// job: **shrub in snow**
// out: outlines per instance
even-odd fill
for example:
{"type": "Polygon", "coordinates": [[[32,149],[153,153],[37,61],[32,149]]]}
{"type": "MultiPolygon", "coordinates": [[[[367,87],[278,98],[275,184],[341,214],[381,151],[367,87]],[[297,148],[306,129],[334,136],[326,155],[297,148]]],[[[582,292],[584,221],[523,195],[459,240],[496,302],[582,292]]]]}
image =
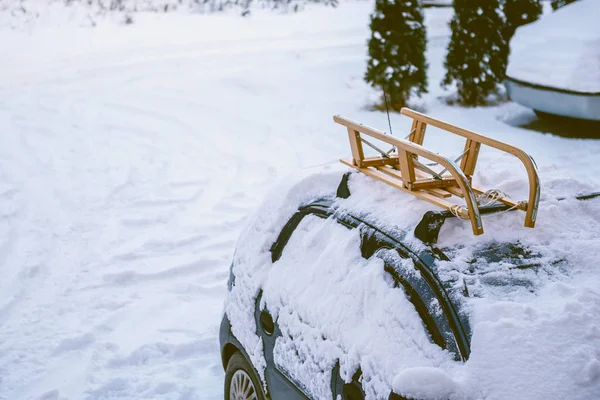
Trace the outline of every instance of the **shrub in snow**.
{"type": "Polygon", "coordinates": [[[365,79],[370,85],[387,93],[389,106],[394,110],[398,110],[405,105],[411,94],[419,95],[427,91],[426,63],[425,59],[426,39],[426,31],[423,21],[423,12],[420,0],[376,0],[375,9],[371,16],[370,28],[372,32],[368,47],[369,57],[365,79]]]}
{"type": "Polygon", "coordinates": [[[455,82],[458,90],[458,99],[461,104],[471,106],[485,104],[488,95],[495,93],[499,84],[504,77],[508,48],[503,32],[504,22],[499,0],[454,0],[455,14],[450,23],[452,34],[445,62],[446,75],[442,85],[449,85],[455,82]]]}
{"type": "Polygon", "coordinates": [[[551,4],[553,9],[555,10],[568,4],[575,2],[577,0],[552,0],[551,4]]]}
{"type": "Polygon", "coordinates": [[[543,11],[542,7],[541,0],[504,0],[504,11],[505,19],[504,36],[507,42],[508,43],[516,30],[519,26],[527,24],[537,20],[543,11]]]}

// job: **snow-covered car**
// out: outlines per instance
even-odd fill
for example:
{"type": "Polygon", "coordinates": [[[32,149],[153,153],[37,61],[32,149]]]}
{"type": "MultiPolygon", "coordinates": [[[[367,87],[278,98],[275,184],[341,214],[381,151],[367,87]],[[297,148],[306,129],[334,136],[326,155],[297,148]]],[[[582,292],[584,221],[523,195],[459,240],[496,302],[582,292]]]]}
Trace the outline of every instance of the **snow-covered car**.
{"type": "Polygon", "coordinates": [[[338,400],[373,399],[452,400],[491,399],[597,399],[600,394],[600,295],[597,262],[600,246],[597,194],[541,201],[538,170],[532,156],[521,149],[409,109],[400,112],[412,119],[410,134],[404,140],[336,115],[333,120],[346,128],[352,156],[339,161],[359,173],[329,165],[284,182],[265,201],[240,236],[232,262],[220,334],[222,362],[225,369],[225,399],[334,399],[338,400]],[[424,146],[427,127],[433,130],[434,145],[446,151],[460,143],[461,156],[448,158],[424,146]],[[497,168],[506,162],[503,157],[516,158],[527,173],[519,178],[519,167],[497,168]],[[501,152],[489,168],[476,165],[480,158],[486,163],[489,149],[501,152]],[[529,193],[525,201],[507,195],[501,190],[509,187],[519,195],[529,193]],[[441,138],[439,130],[451,133],[450,140],[441,138]],[[475,174],[475,169],[485,171],[486,178],[475,174]]]}
{"type": "Polygon", "coordinates": [[[510,98],[515,102],[535,110],[537,114],[543,116],[548,114],[590,120],[600,120],[600,25],[598,21],[600,14],[600,0],[579,0],[543,17],[535,22],[518,28],[510,43],[510,54],[505,85],[510,98]]]}
{"type": "MultiPolygon", "coordinates": [[[[588,262],[582,251],[598,251],[599,244],[579,233],[581,243],[566,243],[565,236],[550,223],[532,230],[515,228],[514,216],[490,217],[485,224],[495,224],[493,233],[478,237],[472,236],[468,224],[446,212],[425,212],[431,206],[358,173],[347,173],[334,169],[310,173],[275,191],[265,202],[240,237],[230,272],[229,291],[220,331],[223,366],[225,370],[225,399],[416,399],[539,399],[546,398],[595,399],[600,392],[598,309],[599,301],[592,292],[569,287],[570,262],[588,262]]],[[[586,216],[571,218],[577,229],[587,230],[595,223],[586,216]]],[[[556,209],[558,201],[547,205],[554,218],[562,220],[566,214],[556,209]]],[[[564,200],[571,208],[578,200],[564,200]]],[[[598,205],[586,202],[590,210],[598,205]]]]}

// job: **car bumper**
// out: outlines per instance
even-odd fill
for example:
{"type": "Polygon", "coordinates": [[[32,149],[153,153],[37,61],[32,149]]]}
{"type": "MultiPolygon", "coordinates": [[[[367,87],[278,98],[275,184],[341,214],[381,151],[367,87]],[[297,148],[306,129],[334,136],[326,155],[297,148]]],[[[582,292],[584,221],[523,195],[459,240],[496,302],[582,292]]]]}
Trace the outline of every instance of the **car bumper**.
{"type": "Polygon", "coordinates": [[[519,81],[511,78],[507,78],[505,84],[508,94],[512,101],[527,107],[550,114],[574,118],[600,121],[600,93],[584,93],[568,91],[535,85],[519,81]]]}

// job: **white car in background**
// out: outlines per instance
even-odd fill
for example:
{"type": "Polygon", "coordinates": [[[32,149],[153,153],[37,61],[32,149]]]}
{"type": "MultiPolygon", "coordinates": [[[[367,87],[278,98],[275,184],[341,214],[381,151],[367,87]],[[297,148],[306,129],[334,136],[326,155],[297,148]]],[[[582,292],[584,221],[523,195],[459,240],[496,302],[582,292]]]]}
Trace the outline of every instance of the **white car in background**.
{"type": "Polygon", "coordinates": [[[424,7],[452,7],[452,0],[423,0],[423,3],[422,1],[424,7]]]}
{"type": "Polygon", "coordinates": [[[510,43],[510,54],[505,85],[512,101],[533,109],[538,115],[543,116],[548,114],[588,120],[600,120],[600,0],[579,0],[543,17],[537,21],[519,28],[510,43]]]}

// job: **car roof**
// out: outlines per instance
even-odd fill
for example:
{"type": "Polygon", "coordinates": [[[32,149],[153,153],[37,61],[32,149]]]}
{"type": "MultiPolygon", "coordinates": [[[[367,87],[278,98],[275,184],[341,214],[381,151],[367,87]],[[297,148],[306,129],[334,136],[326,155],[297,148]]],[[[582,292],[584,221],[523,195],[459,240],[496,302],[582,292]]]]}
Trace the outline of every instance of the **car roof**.
{"type": "MultiPolygon", "coordinates": [[[[462,298],[476,296],[504,299],[513,297],[517,293],[533,293],[549,281],[566,279],[571,272],[569,255],[536,240],[536,235],[540,230],[517,228],[482,237],[474,237],[465,222],[452,217],[446,224],[452,229],[444,229],[446,214],[441,223],[431,228],[436,236],[442,231],[439,243],[424,240],[417,233],[419,228],[430,223],[427,215],[440,216],[440,211],[427,210],[422,207],[400,212],[402,216],[413,215],[404,223],[397,223],[399,218],[390,223],[389,218],[382,218],[381,210],[375,202],[364,201],[365,192],[359,187],[364,183],[369,182],[369,178],[353,172],[352,176],[345,175],[340,180],[335,195],[314,199],[308,203],[332,208],[333,212],[342,215],[347,214],[368,224],[397,242],[407,246],[427,264],[432,268],[436,275],[459,302],[462,298]],[[353,180],[361,181],[352,185],[353,180]],[[519,230],[524,231],[525,235],[520,234],[519,230]]],[[[584,200],[589,197],[581,196],[584,200]]]]}
{"type": "MultiPolygon", "coordinates": [[[[389,226],[380,226],[379,222],[368,215],[350,212],[342,213],[337,218],[343,220],[349,216],[384,235],[391,244],[403,246],[402,251],[410,251],[418,257],[433,270],[442,282],[447,284],[449,279],[453,279],[447,274],[440,274],[441,270],[438,266],[443,265],[452,267],[453,263],[458,262],[467,266],[467,273],[472,277],[490,275],[489,279],[483,281],[496,286],[534,286],[534,282],[527,282],[519,271],[531,270],[537,272],[548,264],[548,259],[538,251],[518,241],[506,242],[491,241],[483,242],[472,248],[471,258],[465,258],[460,252],[465,248],[459,244],[446,247],[439,247],[432,243],[425,243],[421,246],[414,246],[414,241],[407,239],[411,237],[409,230],[389,229],[389,226]],[[502,279],[493,279],[493,273],[506,272],[502,279]]],[[[336,202],[334,197],[315,199],[300,209],[313,209],[329,210],[330,215],[336,215],[336,202]]],[[[458,289],[445,284],[445,288],[468,296],[470,292],[467,285],[458,289]]],[[[555,267],[564,267],[565,259],[551,259],[550,264],[555,267]]]]}

